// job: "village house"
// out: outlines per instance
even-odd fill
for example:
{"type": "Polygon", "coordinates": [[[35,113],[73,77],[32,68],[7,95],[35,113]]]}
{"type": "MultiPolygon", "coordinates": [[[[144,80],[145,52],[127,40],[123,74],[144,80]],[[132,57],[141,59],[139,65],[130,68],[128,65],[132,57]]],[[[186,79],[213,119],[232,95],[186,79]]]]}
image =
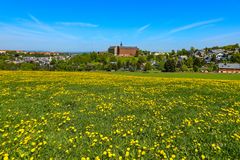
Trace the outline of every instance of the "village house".
{"type": "Polygon", "coordinates": [[[0,54],[6,54],[6,51],[4,50],[0,50],[0,54]]]}
{"type": "Polygon", "coordinates": [[[229,63],[227,64],[221,63],[218,64],[219,69],[219,73],[240,73],[240,64],[236,63],[229,63]]]}
{"type": "Polygon", "coordinates": [[[151,52],[150,54],[155,56],[164,55],[168,53],[160,52],[151,52]]]}
{"type": "Polygon", "coordinates": [[[224,54],[226,51],[223,49],[213,49],[215,50],[210,50],[208,54],[214,54],[215,55],[220,54],[224,54]]]}
{"type": "Polygon", "coordinates": [[[178,60],[181,62],[188,59],[188,56],[182,55],[178,57],[178,60]]]}
{"type": "Polygon", "coordinates": [[[120,46],[111,46],[108,50],[108,52],[114,54],[116,56],[127,57],[136,56],[137,54],[138,48],[136,47],[123,46],[121,42],[120,46]]]}
{"type": "Polygon", "coordinates": [[[197,58],[203,58],[205,55],[205,51],[203,50],[198,50],[192,55],[195,56],[197,58]]]}
{"type": "Polygon", "coordinates": [[[216,56],[216,60],[220,61],[223,60],[227,60],[229,56],[227,53],[218,53],[216,56]]]}
{"type": "Polygon", "coordinates": [[[27,54],[32,55],[38,55],[51,56],[57,56],[60,54],[56,52],[30,52],[27,54]]]}

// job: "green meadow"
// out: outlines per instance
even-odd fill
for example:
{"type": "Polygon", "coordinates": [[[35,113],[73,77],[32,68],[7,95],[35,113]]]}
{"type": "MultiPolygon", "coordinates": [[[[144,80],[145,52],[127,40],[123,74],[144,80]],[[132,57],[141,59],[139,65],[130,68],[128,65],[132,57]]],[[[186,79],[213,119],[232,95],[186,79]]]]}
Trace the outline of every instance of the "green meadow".
{"type": "Polygon", "coordinates": [[[98,72],[19,72],[0,71],[0,159],[61,159],[78,160],[133,159],[141,160],[160,159],[172,160],[177,159],[240,159],[240,76],[236,74],[220,74],[180,73],[162,73],[98,72]]]}

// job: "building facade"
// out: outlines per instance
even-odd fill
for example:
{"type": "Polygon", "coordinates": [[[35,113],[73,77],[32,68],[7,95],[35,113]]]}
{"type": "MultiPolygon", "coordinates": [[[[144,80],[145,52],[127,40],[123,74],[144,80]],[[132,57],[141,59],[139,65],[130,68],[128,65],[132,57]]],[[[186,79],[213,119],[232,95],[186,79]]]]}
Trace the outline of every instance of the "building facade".
{"type": "Polygon", "coordinates": [[[119,46],[111,46],[108,50],[109,53],[112,53],[116,56],[127,57],[136,56],[138,51],[138,48],[137,47],[133,47],[123,46],[122,44],[119,46]]]}
{"type": "Polygon", "coordinates": [[[7,51],[4,50],[0,50],[0,54],[6,54],[7,51]]]}
{"type": "Polygon", "coordinates": [[[218,65],[219,69],[219,73],[240,73],[240,64],[236,63],[231,63],[233,64],[228,63],[230,64],[219,63],[218,65]]]}

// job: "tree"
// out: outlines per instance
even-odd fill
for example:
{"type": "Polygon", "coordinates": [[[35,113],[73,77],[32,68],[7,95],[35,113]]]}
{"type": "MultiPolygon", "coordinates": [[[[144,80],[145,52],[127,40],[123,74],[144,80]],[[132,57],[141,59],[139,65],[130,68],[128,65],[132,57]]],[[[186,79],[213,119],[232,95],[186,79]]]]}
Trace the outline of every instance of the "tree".
{"type": "Polygon", "coordinates": [[[150,61],[154,59],[154,55],[151,54],[147,56],[147,60],[150,61]]]}
{"type": "Polygon", "coordinates": [[[175,72],[176,70],[176,64],[174,59],[168,59],[165,64],[164,67],[166,72],[175,72]]]}
{"type": "Polygon", "coordinates": [[[239,54],[235,54],[231,56],[231,62],[236,63],[240,63],[240,54],[238,53],[239,54]]]}
{"type": "Polygon", "coordinates": [[[23,63],[20,65],[20,69],[23,70],[35,70],[36,68],[36,64],[32,63],[23,63]]]}
{"type": "Polygon", "coordinates": [[[71,64],[76,65],[82,64],[86,64],[91,62],[91,59],[89,54],[81,54],[83,55],[78,55],[73,57],[70,61],[71,64]]]}
{"type": "Polygon", "coordinates": [[[147,62],[144,67],[144,71],[148,71],[152,69],[152,66],[150,62],[147,62]]]}
{"type": "Polygon", "coordinates": [[[90,54],[91,61],[97,61],[98,55],[98,54],[94,52],[90,54]]]}
{"type": "Polygon", "coordinates": [[[183,72],[187,72],[188,70],[188,66],[184,64],[183,64],[181,68],[182,73],[183,72]]]}
{"type": "Polygon", "coordinates": [[[193,66],[193,70],[194,72],[198,72],[199,71],[199,67],[197,66],[193,66]]]}
{"type": "Polygon", "coordinates": [[[212,59],[211,60],[212,62],[216,62],[217,61],[215,53],[213,56],[212,54],[212,59]]]}
{"type": "Polygon", "coordinates": [[[197,50],[193,47],[190,48],[191,53],[193,53],[197,50]]]}
{"type": "Polygon", "coordinates": [[[51,60],[50,65],[54,65],[58,62],[57,61],[56,59],[52,59],[52,62],[51,60]]]}
{"type": "Polygon", "coordinates": [[[189,53],[186,49],[182,49],[182,55],[187,55],[188,57],[189,53]]]}
{"type": "Polygon", "coordinates": [[[202,67],[202,63],[200,59],[195,57],[193,59],[193,70],[194,72],[198,72],[200,70],[198,69],[202,67]]]}
{"type": "Polygon", "coordinates": [[[175,50],[172,50],[170,54],[171,55],[175,55],[176,54],[175,50]]]}
{"type": "Polygon", "coordinates": [[[111,58],[110,56],[110,62],[117,62],[117,60],[116,56],[112,56],[111,58]]]}
{"type": "Polygon", "coordinates": [[[201,67],[202,65],[202,63],[200,59],[195,57],[193,59],[193,66],[201,67]]]}
{"type": "Polygon", "coordinates": [[[207,47],[204,49],[204,54],[207,55],[209,50],[207,47]]]}
{"type": "Polygon", "coordinates": [[[156,61],[159,62],[163,61],[163,56],[161,55],[157,55],[156,57],[156,61]]]}
{"type": "Polygon", "coordinates": [[[117,68],[120,69],[123,67],[123,64],[121,60],[117,60],[117,68]]]}
{"type": "Polygon", "coordinates": [[[146,62],[147,61],[145,57],[144,56],[140,56],[138,59],[138,63],[142,64],[146,62]]]}
{"type": "Polygon", "coordinates": [[[108,62],[108,58],[107,54],[102,54],[100,55],[99,56],[99,62],[103,63],[103,65],[106,65],[108,62]]]}
{"type": "Polygon", "coordinates": [[[162,61],[158,62],[158,64],[157,69],[161,71],[164,71],[164,67],[165,63],[164,61],[162,61]]]}
{"type": "Polygon", "coordinates": [[[188,67],[189,68],[193,68],[193,59],[194,58],[190,57],[185,61],[185,63],[188,67]]]}
{"type": "Polygon", "coordinates": [[[130,70],[132,71],[136,71],[137,69],[137,63],[138,63],[136,59],[134,58],[132,58],[130,62],[130,67],[131,65],[130,70]]]}

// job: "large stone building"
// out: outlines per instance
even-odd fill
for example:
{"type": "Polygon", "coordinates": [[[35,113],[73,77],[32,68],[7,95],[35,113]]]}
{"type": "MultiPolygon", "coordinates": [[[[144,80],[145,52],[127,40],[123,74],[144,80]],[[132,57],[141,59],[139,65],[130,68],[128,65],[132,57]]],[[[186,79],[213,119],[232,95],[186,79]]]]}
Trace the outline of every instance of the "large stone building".
{"type": "Polygon", "coordinates": [[[229,62],[229,64],[219,63],[218,65],[219,69],[219,73],[240,73],[240,64],[234,63],[230,64],[229,62]]]}
{"type": "Polygon", "coordinates": [[[108,50],[109,53],[113,53],[115,56],[128,57],[132,56],[136,56],[137,52],[138,52],[138,48],[136,47],[123,46],[121,42],[120,46],[111,46],[108,50]]]}

